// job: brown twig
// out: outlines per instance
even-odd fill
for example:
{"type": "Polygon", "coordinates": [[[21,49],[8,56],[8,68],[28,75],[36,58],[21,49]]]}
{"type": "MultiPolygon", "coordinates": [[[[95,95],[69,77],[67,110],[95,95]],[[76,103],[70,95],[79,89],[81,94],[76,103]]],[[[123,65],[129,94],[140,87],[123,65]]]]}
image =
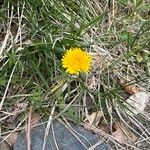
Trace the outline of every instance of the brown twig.
{"type": "Polygon", "coordinates": [[[31,106],[28,114],[28,118],[27,129],[27,136],[26,134],[27,142],[27,150],[31,150],[31,120],[32,110],[32,106],[31,106]]]}

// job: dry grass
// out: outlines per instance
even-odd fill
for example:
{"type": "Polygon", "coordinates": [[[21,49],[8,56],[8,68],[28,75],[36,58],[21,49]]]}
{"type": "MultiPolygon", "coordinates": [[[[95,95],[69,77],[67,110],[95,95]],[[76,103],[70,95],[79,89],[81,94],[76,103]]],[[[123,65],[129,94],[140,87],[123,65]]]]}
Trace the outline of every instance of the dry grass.
{"type": "MultiPolygon", "coordinates": [[[[3,0],[0,13],[0,39],[0,100],[0,110],[1,114],[0,117],[2,136],[6,135],[10,136],[11,133],[24,127],[27,113],[31,105],[36,112],[43,114],[46,119],[52,111],[46,128],[49,129],[51,119],[55,119],[59,117],[63,117],[74,122],[82,122],[87,116],[93,112],[100,110],[102,111],[104,118],[103,122],[112,128],[113,124],[118,121],[122,122],[138,137],[138,141],[132,145],[123,146],[116,142],[113,137],[108,138],[114,145],[116,149],[142,149],[141,147],[147,145],[147,149],[150,142],[150,133],[149,129],[150,125],[150,118],[149,103],[146,110],[136,116],[129,116],[126,112],[126,108],[123,104],[129,95],[121,86],[120,80],[126,81],[129,85],[134,83],[144,91],[150,92],[150,79],[150,56],[149,49],[150,41],[149,36],[150,32],[149,7],[149,2],[145,0],[141,1],[106,1],[89,0],[75,1],[44,1],[37,0],[36,4],[31,3],[33,1],[19,2],[3,0]],[[86,49],[93,57],[93,67],[89,75],[71,76],[67,75],[61,66],[60,58],[68,47],[80,47],[86,49]],[[15,108],[15,103],[24,103],[28,105],[25,109],[21,108],[17,113],[14,123],[8,124],[8,119],[14,115],[12,113],[15,108]]],[[[46,142],[47,129],[44,137],[46,142]]]]}

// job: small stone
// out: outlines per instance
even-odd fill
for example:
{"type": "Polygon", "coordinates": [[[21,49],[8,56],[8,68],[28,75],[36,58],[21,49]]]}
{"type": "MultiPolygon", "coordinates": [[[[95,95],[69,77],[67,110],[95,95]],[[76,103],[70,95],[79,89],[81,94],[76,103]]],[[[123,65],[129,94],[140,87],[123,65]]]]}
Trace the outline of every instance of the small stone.
{"type": "MultiPolygon", "coordinates": [[[[86,130],[82,127],[77,125],[75,125],[72,123],[70,123],[70,126],[75,130],[74,134],[77,136],[74,136],[63,124],[58,121],[53,121],[52,124],[51,128],[49,132],[48,139],[45,146],[45,150],[56,150],[59,148],[61,150],[85,150],[91,147],[91,146],[96,145],[94,149],[95,150],[108,150],[110,149],[108,145],[102,141],[100,140],[98,136],[86,130]],[[99,142],[101,144],[96,144],[99,142]],[[53,127],[53,131],[52,129],[53,127]]],[[[31,149],[34,150],[42,150],[44,138],[45,130],[45,126],[40,126],[33,128],[31,131],[31,149]]],[[[26,138],[25,133],[23,133],[23,132],[19,134],[17,141],[14,146],[14,150],[27,150],[26,138]]]]}

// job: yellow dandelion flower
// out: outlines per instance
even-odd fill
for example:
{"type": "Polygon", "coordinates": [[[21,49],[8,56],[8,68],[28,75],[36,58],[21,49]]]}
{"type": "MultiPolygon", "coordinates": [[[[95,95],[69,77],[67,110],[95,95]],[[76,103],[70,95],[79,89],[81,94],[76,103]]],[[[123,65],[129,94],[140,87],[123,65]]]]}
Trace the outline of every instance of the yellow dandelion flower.
{"type": "Polygon", "coordinates": [[[79,72],[83,72],[85,73],[89,72],[89,71],[91,68],[92,57],[85,51],[84,51],[80,48],[70,48],[70,49],[66,51],[66,52],[62,58],[62,60],[61,58],[63,68],[64,68],[67,70],[65,71],[71,74],[79,74],[79,72]]]}

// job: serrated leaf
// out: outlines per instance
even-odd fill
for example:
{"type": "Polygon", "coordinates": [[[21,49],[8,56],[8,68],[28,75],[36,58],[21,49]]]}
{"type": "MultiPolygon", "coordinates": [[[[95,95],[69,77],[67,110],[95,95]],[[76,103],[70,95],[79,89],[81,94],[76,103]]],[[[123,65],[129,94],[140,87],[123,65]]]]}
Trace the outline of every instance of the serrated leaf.
{"type": "Polygon", "coordinates": [[[43,98],[42,93],[42,91],[41,90],[37,88],[38,89],[35,89],[31,92],[32,96],[30,97],[30,101],[33,106],[38,107],[36,106],[41,106],[43,98]]]}

